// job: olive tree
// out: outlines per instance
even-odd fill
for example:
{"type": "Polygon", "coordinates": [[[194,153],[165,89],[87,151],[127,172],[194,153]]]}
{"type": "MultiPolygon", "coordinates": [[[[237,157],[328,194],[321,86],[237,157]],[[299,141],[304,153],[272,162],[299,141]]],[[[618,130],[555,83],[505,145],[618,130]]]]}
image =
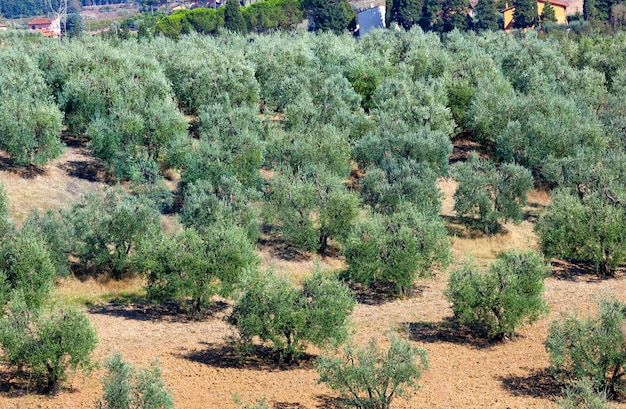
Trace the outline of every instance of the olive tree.
{"type": "Polygon", "coordinates": [[[394,398],[410,398],[410,390],[417,388],[417,382],[428,367],[426,351],[412,345],[410,341],[401,338],[394,334],[390,334],[390,347],[386,350],[381,349],[373,337],[365,347],[358,347],[351,343],[347,343],[342,349],[339,355],[325,355],[317,359],[315,365],[320,377],[320,382],[326,383],[330,388],[337,390],[341,393],[342,402],[348,406],[369,409],[389,409],[394,398]]]}
{"type": "Polygon", "coordinates": [[[539,236],[542,248],[548,256],[566,258],[582,261],[591,261],[599,274],[605,276],[615,275],[615,271],[626,259],[626,209],[619,199],[612,196],[608,189],[603,192],[593,191],[581,198],[564,190],[555,193],[546,211],[540,218],[536,225],[536,230],[539,236]]]}
{"type": "Polygon", "coordinates": [[[454,175],[459,184],[454,194],[455,203],[454,208],[458,215],[462,216],[468,224],[477,226],[483,229],[485,233],[492,233],[498,230],[500,221],[512,220],[517,222],[521,221],[522,215],[521,211],[526,202],[526,195],[533,185],[532,173],[524,168],[513,163],[503,163],[498,167],[487,159],[481,159],[474,151],[467,161],[457,164],[454,169],[454,175]]]}
{"type": "Polygon", "coordinates": [[[96,193],[89,193],[85,195],[67,211],[66,216],[76,233],[74,252],[79,257],[83,264],[96,268],[101,268],[110,273],[113,278],[120,278],[131,266],[131,257],[144,240],[148,240],[160,234],[160,214],[152,202],[145,198],[128,195],[119,188],[110,190],[104,194],[96,193]]]}
{"type": "Polygon", "coordinates": [[[54,286],[57,273],[49,252],[43,239],[36,233],[27,229],[12,232],[3,237],[0,246],[0,302],[4,303],[14,297],[16,291],[21,293],[21,300],[26,307],[35,309],[42,306],[54,286]]]}
{"type": "Polygon", "coordinates": [[[115,353],[105,360],[106,373],[102,380],[103,386],[103,398],[98,403],[98,409],[175,409],[171,394],[163,381],[160,367],[157,361],[148,367],[142,368],[139,372],[129,363],[124,361],[120,353],[115,353]]]}
{"type": "Polygon", "coordinates": [[[301,249],[325,253],[329,245],[329,240],[343,237],[348,233],[354,220],[357,216],[359,203],[357,195],[346,190],[344,183],[334,175],[314,172],[309,174],[303,172],[293,174],[286,168],[286,172],[275,176],[272,182],[269,200],[269,205],[273,216],[276,220],[284,238],[290,243],[301,249]]]}
{"type": "Polygon", "coordinates": [[[42,73],[34,62],[29,56],[28,50],[21,50],[15,46],[7,46],[0,50],[0,132],[3,136],[0,142],[0,148],[9,154],[18,166],[44,165],[51,159],[58,157],[62,153],[63,144],[60,139],[62,123],[62,114],[52,98],[44,80],[42,73]]]}
{"type": "Polygon", "coordinates": [[[271,272],[261,273],[252,272],[245,279],[241,286],[242,294],[238,299],[232,312],[227,321],[236,327],[243,346],[251,347],[256,336],[262,343],[266,343],[278,353],[279,359],[290,362],[297,359],[303,353],[307,343],[320,347],[342,342],[348,335],[348,321],[355,304],[354,299],[349,289],[336,279],[318,268],[313,274],[303,282],[302,287],[296,286],[288,277],[271,272]]]}
{"type": "Polygon", "coordinates": [[[0,322],[0,345],[4,353],[0,358],[4,364],[15,369],[18,374],[29,381],[34,381],[47,393],[54,393],[67,378],[69,372],[91,370],[94,366],[91,356],[97,344],[97,336],[87,316],[74,308],[62,306],[47,313],[29,307],[19,295],[11,301],[7,314],[0,322]]]}
{"type": "Polygon", "coordinates": [[[524,323],[531,323],[537,320],[541,314],[547,311],[547,306],[543,297],[544,289],[544,279],[550,275],[550,268],[541,255],[532,251],[525,252],[511,251],[500,254],[487,271],[481,271],[471,263],[467,263],[452,273],[445,293],[452,305],[455,319],[462,324],[467,325],[480,334],[495,339],[515,336],[515,329],[524,323]]]}
{"type": "Polygon", "coordinates": [[[255,266],[258,262],[254,246],[243,229],[233,224],[215,223],[206,227],[201,234],[192,228],[186,228],[177,234],[165,237],[156,242],[143,243],[145,248],[141,253],[141,268],[147,275],[147,288],[149,297],[162,300],[173,300],[190,304],[190,313],[199,314],[202,308],[210,303],[212,296],[218,294],[226,296],[231,294],[236,284],[240,282],[244,270],[255,266]]]}
{"type": "Polygon", "coordinates": [[[550,358],[550,370],[557,379],[572,383],[586,379],[591,381],[591,389],[596,392],[605,392],[613,399],[617,393],[624,390],[624,382],[626,359],[625,337],[623,331],[623,327],[626,320],[626,309],[624,305],[614,300],[604,299],[599,304],[599,314],[595,317],[583,317],[571,315],[560,321],[556,321],[552,323],[545,345],[550,358]]]}
{"type": "Polygon", "coordinates": [[[342,243],[342,251],[348,265],[347,275],[350,280],[368,285],[376,282],[389,285],[392,290],[400,294],[406,294],[418,277],[428,275],[434,268],[447,266],[450,260],[450,245],[443,222],[436,216],[422,213],[409,203],[404,203],[396,213],[385,215],[377,213],[367,213],[357,220],[350,234],[342,243]]]}

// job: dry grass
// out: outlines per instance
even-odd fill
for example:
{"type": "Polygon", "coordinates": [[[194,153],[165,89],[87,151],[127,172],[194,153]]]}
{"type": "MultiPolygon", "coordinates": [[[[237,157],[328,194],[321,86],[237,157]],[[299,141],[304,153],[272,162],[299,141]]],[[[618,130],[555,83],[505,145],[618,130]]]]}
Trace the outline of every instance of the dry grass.
{"type": "Polygon", "coordinates": [[[61,157],[51,162],[43,168],[33,171],[26,175],[18,169],[12,167],[6,155],[0,151],[0,182],[3,186],[9,198],[11,216],[18,224],[28,217],[33,209],[44,210],[49,208],[56,209],[66,208],[79,199],[86,192],[101,190],[105,184],[101,181],[104,177],[99,164],[85,149],[68,148],[61,157]]]}
{"type": "MultiPolygon", "coordinates": [[[[584,313],[593,312],[597,296],[612,291],[625,302],[626,282],[623,275],[611,280],[600,280],[593,274],[563,263],[555,267],[555,276],[546,280],[546,296],[552,312],[530,327],[521,328],[517,341],[492,344],[475,339],[466,331],[450,326],[451,308],[443,293],[449,273],[445,271],[418,282],[415,296],[374,304],[359,304],[353,313],[354,337],[360,345],[374,336],[384,345],[384,332],[409,324],[411,340],[418,346],[427,350],[430,367],[421,381],[423,388],[412,394],[408,402],[399,400],[393,403],[397,409],[427,408],[436,409],[494,408],[539,409],[558,407],[553,400],[560,394],[560,386],[547,374],[548,358],[543,345],[551,321],[573,311],[584,313]]],[[[188,409],[238,409],[231,397],[236,394],[247,403],[265,397],[272,408],[324,409],[332,406],[336,394],[318,382],[318,374],[309,364],[288,368],[267,365],[258,367],[243,365],[229,354],[228,340],[234,330],[222,320],[230,305],[222,301],[203,321],[190,321],[162,306],[115,302],[142,296],[143,281],[137,278],[120,281],[92,278],[84,279],[69,278],[58,281],[56,297],[72,302],[96,305],[87,312],[101,340],[94,356],[99,361],[116,351],[122,352],[125,359],[139,366],[159,359],[165,381],[172,390],[177,407],[188,409]]],[[[8,169],[0,169],[0,179],[9,193],[13,213],[24,218],[31,207],[65,207],[86,191],[101,189],[104,183],[73,176],[65,161],[82,161],[90,158],[80,151],[68,149],[63,158],[46,167],[42,173],[27,179],[8,169]]],[[[462,231],[451,238],[455,259],[460,260],[470,254],[484,264],[501,251],[511,247],[536,247],[537,239],[532,229],[533,222],[549,201],[548,193],[533,190],[529,196],[529,204],[524,210],[526,219],[518,225],[506,224],[501,234],[493,236],[472,235],[462,231]]],[[[21,390],[13,390],[10,375],[0,366],[0,409],[38,408],[45,409],[93,408],[101,393],[101,372],[71,378],[69,387],[53,397],[30,395],[21,390]]],[[[289,273],[296,282],[308,276],[316,263],[315,254],[294,252],[276,237],[265,234],[259,252],[263,266],[289,273]]],[[[443,178],[438,183],[445,195],[442,212],[451,230],[464,228],[450,222],[454,217],[452,197],[457,183],[443,178]]],[[[334,255],[318,261],[324,266],[335,269],[346,267],[342,259],[334,255]]],[[[168,216],[162,221],[166,231],[178,228],[175,218],[168,216]]],[[[621,402],[615,407],[624,408],[626,403],[621,402]]],[[[308,353],[320,353],[315,348],[308,353]]]]}
{"type": "Polygon", "coordinates": [[[453,196],[458,184],[454,179],[442,179],[437,182],[444,195],[442,203],[442,215],[445,219],[451,238],[452,250],[455,261],[460,262],[469,257],[473,257],[480,263],[485,264],[496,258],[499,253],[512,248],[525,249],[538,249],[538,240],[533,228],[535,220],[549,202],[549,196],[547,192],[534,190],[529,193],[527,206],[523,209],[524,219],[520,224],[506,223],[498,234],[486,235],[475,231],[471,231],[456,221],[455,217],[453,196]]]}
{"type": "Polygon", "coordinates": [[[63,278],[58,280],[55,290],[55,296],[63,300],[71,303],[86,304],[96,304],[102,302],[106,302],[116,298],[141,297],[145,295],[144,285],[146,281],[139,277],[128,278],[121,280],[113,280],[103,277],[80,279],[73,277],[63,278]]]}

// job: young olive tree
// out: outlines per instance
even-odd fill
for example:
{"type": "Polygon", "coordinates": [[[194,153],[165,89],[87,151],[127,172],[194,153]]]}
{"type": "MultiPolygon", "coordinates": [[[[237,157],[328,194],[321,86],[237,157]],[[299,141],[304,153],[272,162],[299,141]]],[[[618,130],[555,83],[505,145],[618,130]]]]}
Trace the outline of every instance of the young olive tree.
{"type": "Polygon", "coordinates": [[[548,256],[566,258],[583,261],[592,261],[599,275],[610,276],[615,275],[615,270],[626,261],[626,207],[607,190],[602,193],[596,191],[580,197],[563,190],[555,193],[547,210],[540,218],[536,225],[536,230],[539,236],[541,245],[544,251],[548,256]]]}
{"type": "Polygon", "coordinates": [[[258,336],[262,343],[269,343],[270,347],[279,354],[279,359],[291,362],[298,359],[303,352],[307,342],[320,347],[344,341],[348,335],[348,323],[355,301],[349,289],[318,268],[303,284],[301,288],[292,283],[288,277],[277,275],[271,272],[263,273],[252,273],[246,277],[242,285],[243,294],[237,301],[232,313],[228,318],[228,322],[236,327],[243,345],[249,347],[253,345],[253,338],[258,336]]]}
{"type": "Polygon", "coordinates": [[[525,323],[532,323],[548,310],[543,296],[544,290],[544,280],[550,273],[550,268],[541,255],[532,251],[524,252],[511,251],[503,253],[492,263],[487,271],[483,272],[468,263],[452,273],[445,293],[452,305],[455,319],[464,325],[468,325],[482,335],[497,339],[514,336],[516,328],[525,323]]]}
{"type": "Polygon", "coordinates": [[[291,174],[288,168],[285,173],[276,175],[273,180],[269,200],[269,205],[285,239],[300,249],[325,253],[329,245],[329,240],[344,237],[349,231],[358,213],[359,201],[357,195],[347,190],[342,180],[334,175],[314,172],[310,173],[291,174]]]}
{"type": "Polygon", "coordinates": [[[157,361],[150,366],[142,369],[138,373],[132,365],[123,360],[121,354],[115,353],[105,361],[106,374],[103,378],[103,398],[98,403],[98,409],[171,409],[175,408],[170,392],[162,379],[161,370],[157,361]]]}
{"type": "Polygon", "coordinates": [[[34,380],[47,393],[53,393],[67,379],[69,371],[90,371],[94,366],[91,357],[97,343],[97,336],[86,314],[71,307],[56,308],[49,313],[41,313],[27,305],[20,294],[12,299],[7,314],[0,322],[0,345],[4,353],[0,358],[4,364],[17,370],[18,374],[30,381],[34,380]]]}
{"type": "Polygon", "coordinates": [[[348,265],[347,275],[350,280],[368,285],[374,282],[388,284],[399,294],[406,294],[418,277],[428,275],[433,268],[447,266],[450,260],[450,245],[445,228],[440,218],[422,213],[414,206],[405,202],[397,212],[390,215],[370,213],[357,221],[351,233],[342,244],[342,250],[348,265]]]}
{"type": "Polygon", "coordinates": [[[84,264],[109,271],[113,278],[120,278],[131,266],[131,257],[143,241],[149,240],[160,235],[161,231],[159,212],[151,201],[145,198],[128,195],[120,189],[111,189],[106,194],[92,193],[87,194],[67,212],[67,219],[72,225],[76,235],[75,252],[84,264]]]}
{"type": "Polygon", "coordinates": [[[144,242],[144,250],[140,252],[142,260],[141,267],[147,274],[148,281],[147,288],[149,296],[157,299],[182,301],[190,304],[192,313],[200,313],[202,308],[210,303],[212,296],[219,294],[225,296],[229,295],[235,286],[241,279],[244,269],[254,267],[258,262],[254,246],[242,228],[233,224],[215,224],[209,226],[200,233],[193,228],[186,228],[177,234],[165,237],[156,242],[144,242]]]}
{"type": "Polygon", "coordinates": [[[525,205],[527,193],[533,187],[533,179],[530,171],[518,165],[511,163],[503,163],[498,167],[487,159],[480,159],[476,153],[472,153],[468,161],[456,165],[454,169],[454,175],[459,184],[454,194],[455,202],[454,208],[458,215],[462,216],[466,222],[479,227],[486,233],[492,233],[498,230],[500,226],[500,221],[512,220],[517,222],[521,221],[522,216],[521,209],[525,205]]]}
{"type": "Polygon", "coordinates": [[[343,403],[349,406],[366,409],[389,409],[392,401],[395,397],[404,398],[410,397],[410,390],[417,388],[417,382],[428,367],[426,356],[426,351],[412,345],[410,341],[391,334],[389,338],[390,346],[386,351],[381,349],[373,337],[366,346],[360,348],[350,343],[346,344],[339,355],[325,355],[317,359],[315,365],[320,377],[320,382],[326,383],[332,389],[339,390],[343,403]]]}
{"type": "Polygon", "coordinates": [[[613,399],[619,391],[623,391],[625,387],[624,378],[626,374],[626,356],[625,337],[623,330],[626,319],[626,306],[613,300],[602,300],[599,304],[599,313],[597,317],[582,317],[571,315],[560,322],[554,321],[551,327],[545,345],[550,358],[550,369],[556,378],[568,382],[573,382],[589,379],[592,384],[592,390],[600,393],[604,392],[613,399]]]}

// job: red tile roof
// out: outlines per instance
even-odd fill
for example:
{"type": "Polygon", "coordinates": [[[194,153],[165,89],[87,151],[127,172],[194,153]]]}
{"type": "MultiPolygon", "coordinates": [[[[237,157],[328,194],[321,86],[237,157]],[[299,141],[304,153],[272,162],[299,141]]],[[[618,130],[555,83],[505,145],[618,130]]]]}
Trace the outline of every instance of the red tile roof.
{"type": "Polygon", "coordinates": [[[49,18],[45,17],[37,17],[39,18],[35,18],[28,23],[29,26],[36,25],[49,25],[51,24],[51,20],[49,18]]]}

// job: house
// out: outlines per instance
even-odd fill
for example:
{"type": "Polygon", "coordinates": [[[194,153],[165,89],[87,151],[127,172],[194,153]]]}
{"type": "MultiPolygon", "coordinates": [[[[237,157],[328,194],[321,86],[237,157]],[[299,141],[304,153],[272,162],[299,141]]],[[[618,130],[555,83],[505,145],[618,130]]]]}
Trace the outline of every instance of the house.
{"type": "MultiPolygon", "coordinates": [[[[551,5],[554,10],[557,24],[567,24],[566,13],[568,4],[565,2],[557,0],[549,1],[551,5]]],[[[505,8],[502,12],[504,16],[504,29],[509,30],[513,28],[513,15],[515,10],[515,6],[505,8]]],[[[537,0],[537,8],[539,17],[542,13],[546,0],[537,0]]]]}
{"type": "Polygon", "coordinates": [[[58,18],[52,20],[46,17],[37,17],[28,22],[28,26],[29,30],[33,31],[40,32],[46,37],[60,37],[61,33],[60,19],[58,18]]]}
{"type": "Polygon", "coordinates": [[[362,36],[366,34],[370,31],[377,28],[385,28],[385,12],[386,14],[385,6],[378,6],[359,12],[357,16],[358,22],[358,35],[362,36]]]}
{"type": "Polygon", "coordinates": [[[8,29],[8,25],[4,24],[0,24],[0,31],[7,31],[8,29]]]}

